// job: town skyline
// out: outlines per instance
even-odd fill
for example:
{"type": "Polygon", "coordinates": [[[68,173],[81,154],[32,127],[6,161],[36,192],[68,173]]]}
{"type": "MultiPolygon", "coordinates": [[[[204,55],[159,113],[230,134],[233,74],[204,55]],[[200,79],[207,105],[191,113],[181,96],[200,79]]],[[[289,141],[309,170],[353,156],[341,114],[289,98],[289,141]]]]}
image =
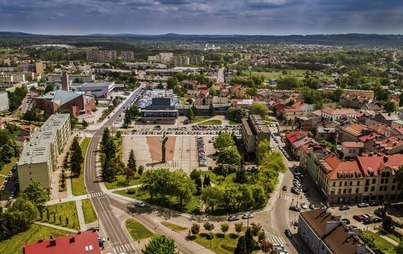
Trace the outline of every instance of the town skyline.
{"type": "Polygon", "coordinates": [[[0,2],[0,9],[2,14],[0,18],[0,30],[38,34],[62,35],[115,34],[125,33],[150,35],[171,33],[184,34],[213,34],[228,35],[232,34],[255,35],[295,35],[363,33],[368,34],[402,34],[403,16],[399,14],[403,11],[403,3],[396,1],[389,1],[387,5],[376,1],[342,1],[332,2],[320,0],[311,1],[305,0],[280,0],[224,1],[154,0],[150,1],[138,0],[88,0],[63,2],[38,0],[33,5],[24,0],[10,2],[0,2]]]}

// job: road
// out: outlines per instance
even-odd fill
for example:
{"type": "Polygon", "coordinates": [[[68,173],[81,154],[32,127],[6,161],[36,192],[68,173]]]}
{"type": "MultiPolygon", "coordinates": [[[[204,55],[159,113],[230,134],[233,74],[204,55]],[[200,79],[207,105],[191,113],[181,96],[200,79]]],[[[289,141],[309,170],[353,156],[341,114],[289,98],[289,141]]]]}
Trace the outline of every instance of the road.
{"type": "MultiPolygon", "coordinates": [[[[293,175],[292,170],[288,170],[284,173],[284,177],[282,181],[279,185],[279,188],[277,193],[278,199],[274,204],[270,214],[271,218],[271,223],[269,226],[269,232],[276,236],[275,240],[276,239],[284,239],[285,245],[289,253],[311,253],[311,252],[298,236],[296,227],[291,226],[291,223],[298,221],[299,212],[290,211],[289,208],[292,205],[296,205],[298,206],[301,202],[300,196],[290,192],[290,189],[292,185],[293,175]],[[284,229],[289,228],[294,235],[292,239],[285,238],[284,229]],[[282,191],[282,186],[287,185],[287,191],[282,191]]],[[[292,169],[294,165],[299,165],[299,162],[295,161],[290,161],[283,155],[286,166],[290,169],[292,169]]],[[[271,146],[273,150],[279,151],[278,146],[279,144],[275,143],[271,138],[271,146]]]]}
{"type": "MultiPolygon", "coordinates": [[[[97,172],[96,164],[98,145],[103,133],[105,127],[110,126],[117,118],[120,113],[124,111],[124,107],[127,107],[135,97],[135,92],[131,96],[124,101],[122,106],[115,110],[115,113],[111,115],[109,119],[94,134],[90,142],[86,153],[85,166],[85,181],[87,190],[94,208],[97,214],[102,230],[107,238],[109,238],[109,242],[112,247],[114,252],[118,254],[123,253],[129,254],[132,253],[136,253],[134,244],[131,238],[123,228],[124,227],[113,211],[114,206],[111,201],[111,198],[103,193],[99,181],[99,172],[97,172]]],[[[142,89],[139,88],[135,90],[142,89]]]]}
{"type": "Polygon", "coordinates": [[[225,67],[223,67],[218,70],[217,79],[217,83],[224,83],[225,81],[225,74],[224,76],[225,67]]]}

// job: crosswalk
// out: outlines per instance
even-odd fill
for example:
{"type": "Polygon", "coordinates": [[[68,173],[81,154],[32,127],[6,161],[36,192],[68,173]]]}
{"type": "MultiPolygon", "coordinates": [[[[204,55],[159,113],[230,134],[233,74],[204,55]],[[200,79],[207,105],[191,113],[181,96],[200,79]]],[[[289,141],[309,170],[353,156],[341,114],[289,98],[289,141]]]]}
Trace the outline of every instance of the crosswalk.
{"type": "Polygon", "coordinates": [[[93,193],[88,194],[92,197],[101,197],[105,196],[105,193],[103,192],[97,192],[93,193]]]}
{"type": "Polygon", "coordinates": [[[280,195],[280,198],[286,200],[291,200],[294,198],[288,195],[280,195]]]}
{"type": "Polygon", "coordinates": [[[272,236],[268,236],[267,239],[270,243],[275,244],[286,244],[286,242],[283,237],[282,237],[271,235],[272,236]]]}
{"type": "Polygon", "coordinates": [[[120,254],[121,253],[136,253],[133,243],[129,244],[126,244],[115,246],[112,248],[116,251],[115,252],[120,254]]]}

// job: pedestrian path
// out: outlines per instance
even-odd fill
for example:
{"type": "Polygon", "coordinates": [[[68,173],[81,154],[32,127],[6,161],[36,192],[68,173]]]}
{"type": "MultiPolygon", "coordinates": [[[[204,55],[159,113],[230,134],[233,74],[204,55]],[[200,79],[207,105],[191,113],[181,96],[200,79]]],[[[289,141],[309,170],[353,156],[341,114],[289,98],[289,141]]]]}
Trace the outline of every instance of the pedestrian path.
{"type": "Polygon", "coordinates": [[[291,200],[294,198],[292,196],[286,195],[280,195],[280,198],[286,200],[291,200]]]}
{"type": "Polygon", "coordinates": [[[275,244],[286,244],[286,242],[284,238],[282,237],[272,235],[267,238],[267,239],[270,243],[275,244]]]}
{"type": "Polygon", "coordinates": [[[92,197],[101,197],[105,196],[105,193],[103,192],[97,192],[93,193],[88,194],[92,197]]]}

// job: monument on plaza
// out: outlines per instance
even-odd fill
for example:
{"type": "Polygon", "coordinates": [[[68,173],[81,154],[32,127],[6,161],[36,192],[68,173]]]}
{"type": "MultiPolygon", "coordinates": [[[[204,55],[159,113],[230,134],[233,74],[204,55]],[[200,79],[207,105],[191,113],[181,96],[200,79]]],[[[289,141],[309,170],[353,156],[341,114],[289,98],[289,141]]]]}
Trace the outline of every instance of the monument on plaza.
{"type": "Polygon", "coordinates": [[[162,163],[165,163],[166,161],[166,143],[168,139],[169,138],[165,135],[165,131],[162,138],[161,137],[162,149],[162,163]]]}

